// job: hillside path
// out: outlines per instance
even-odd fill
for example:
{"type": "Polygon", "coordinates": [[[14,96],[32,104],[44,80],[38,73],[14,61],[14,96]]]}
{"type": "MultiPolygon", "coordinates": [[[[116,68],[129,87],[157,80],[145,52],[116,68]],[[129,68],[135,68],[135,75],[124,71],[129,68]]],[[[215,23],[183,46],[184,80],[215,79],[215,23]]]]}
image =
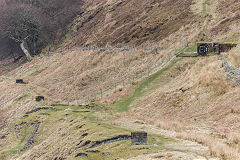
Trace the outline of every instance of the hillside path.
{"type": "Polygon", "coordinates": [[[177,133],[174,131],[164,130],[152,125],[143,123],[139,123],[140,121],[135,119],[131,119],[128,117],[123,117],[114,121],[114,124],[118,125],[121,127],[130,129],[138,131],[146,131],[147,133],[161,135],[175,139],[176,141],[171,142],[166,145],[165,146],[165,150],[158,153],[141,156],[128,159],[131,160],[136,160],[145,159],[145,160],[170,159],[168,158],[179,160],[179,159],[184,160],[218,160],[218,158],[214,158],[212,157],[208,147],[205,146],[196,142],[193,142],[188,140],[178,139],[177,137],[177,133]]]}

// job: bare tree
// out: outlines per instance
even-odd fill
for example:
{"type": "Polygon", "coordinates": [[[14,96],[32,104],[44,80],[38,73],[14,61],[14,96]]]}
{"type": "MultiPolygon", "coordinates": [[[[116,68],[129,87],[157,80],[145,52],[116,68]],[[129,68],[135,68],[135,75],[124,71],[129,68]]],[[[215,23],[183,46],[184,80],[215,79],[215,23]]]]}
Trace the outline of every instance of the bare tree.
{"type": "Polygon", "coordinates": [[[0,38],[7,37],[18,43],[23,52],[26,56],[28,60],[31,60],[31,55],[40,53],[42,48],[52,41],[54,36],[57,32],[58,29],[62,29],[75,17],[79,10],[79,5],[81,5],[80,0],[6,0],[0,2],[0,38]]]}
{"type": "Polygon", "coordinates": [[[36,52],[36,43],[37,45],[39,39],[42,35],[41,31],[44,29],[44,25],[48,22],[46,22],[47,18],[44,15],[38,8],[31,6],[23,4],[16,3],[6,7],[1,10],[1,29],[2,33],[0,34],[4,37],[7,37],[13,40],[17,43],[19,43],[21,48],[23,52],[26,56],[28,60],[31,60],[31,55],[29,49],[34,53],[36,52]]]}

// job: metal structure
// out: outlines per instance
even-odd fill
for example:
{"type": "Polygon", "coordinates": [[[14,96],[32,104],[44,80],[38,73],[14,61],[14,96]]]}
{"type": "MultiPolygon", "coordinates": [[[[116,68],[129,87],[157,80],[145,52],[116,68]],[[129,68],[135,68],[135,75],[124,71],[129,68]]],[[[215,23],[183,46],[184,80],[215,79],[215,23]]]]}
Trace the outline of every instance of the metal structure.
{"type": "Polygon", "coordinates": [[[221,43],[207,42],[197,42],[197,52],[199,56],[204,56],[208,54],[209,53],[215,53],[220,54],[222,52],[226,52],[232,49],[232,48],[237,46],[237,44],[235,43],[228,43],[230,42],[225,43],[221,43]]]}

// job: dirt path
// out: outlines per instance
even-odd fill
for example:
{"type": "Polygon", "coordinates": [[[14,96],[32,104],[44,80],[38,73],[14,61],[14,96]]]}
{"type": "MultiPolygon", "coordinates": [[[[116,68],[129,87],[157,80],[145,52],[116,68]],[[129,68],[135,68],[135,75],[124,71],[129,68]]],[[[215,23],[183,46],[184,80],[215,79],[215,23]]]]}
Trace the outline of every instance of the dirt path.
{"type": "Polygon", "coordinates": [[[175,139],[176,141],[169,143],[165,146],[166,150],[160,152],[155,154],[151,154],[132,158],[128,159],[131,160],[145,159],[147,160],[162,159],[172,159],[193,160],[217,160],[217,158],[213,158],[210,153],[209,148],[198,143],[186,140],[179,139],[176,137],[177,133],[173,131],[164,130],[152,125],[147,124],[143,123],[139,123],[139,120],[132,119],[128,118],[121,118],[114,120],[114,124],[118,125],[125,128],[136,130],[145,131],[151,134],[156,134],[161,135],[175,139]]]}

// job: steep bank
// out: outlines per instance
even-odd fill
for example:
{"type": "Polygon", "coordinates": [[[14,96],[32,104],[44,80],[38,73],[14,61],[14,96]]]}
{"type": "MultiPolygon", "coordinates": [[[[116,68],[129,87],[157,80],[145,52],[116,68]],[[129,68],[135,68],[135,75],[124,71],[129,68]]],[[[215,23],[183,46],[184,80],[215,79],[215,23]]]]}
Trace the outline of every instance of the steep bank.
{"type": "MultiPolygon", "coordinates": [[[[64,52],[58,51],[40,56],[1,77],[0,81],[1,131],[0,142],[1,156],[28,159],[40,158],[45,159],[73,158],[77,155],[82,156],[89,155],[89,157],[105,153],[104,156],[119,156],[119,158],[132,158],[139,154],[160,152],[165,149],[176,157],[180,155],[171,150],[179,150],[186,153],[186,159],[192,156],[214,156],[224,159],[236,159],[238,155],[239,140],[238,136],[239,124],[239,87],[230,79],[226,78],[226,73],[222,67],[222,62],[217,55],[213,55],[205,57],[189,57],[175,58],[175,53],[182,52],[184,48],[188,54],[193,54],[196,50],[195,42],[199,40],[220,41],[233,41],[238,42],[239,29],[238,25],[239,1],[202,1],[197,3],[188,0],[179,2],[165,0],[161,1],[140,1],[136,3],[132,1],[85,1],[84,6],[84,12],[73,23],[69,33],[59,46],[64,52]],[[163,134],[158,127],[179,132],[178,137],[198,142],[207,146],[202,154],[198,155],[201,146],[197,146],[197,153],[193,155],[191,147],[185,150],[180,144],[175,148],[163,148],[169,144],[160,137],[159,143],[154,149],[154,143],[150,143],[151,147],[143,148],[126,157],[122,155],[115,155],[114,151],[129,149],[128,142],[117,142],[116,146],[104,146],[113,149],[106,154],[104,148],[99,149],[100,153],[94,155],[88,154],[87,150],[77,150],[71,145],[75,141],[75,137],[82,139],[81,129],[77,129],[70,121],[75,118],[90,124],[84,129],[92,131],[92,127],[98,129],[95,125],[99,123],[104,123],[102,128],[97,131],[99,137],[103,137],[103,131],[110,135],[104,138],[94,139],[96,135],[91,133],[90,141],[99,141],[115,137],[121,134],[130,134],[130,129],[126,133],[126,128],[136,130],[145,130],[153,124],[157,129],[150,134],[163,134]],[[21,118],[25,113],[41,106],[49,107],[57,103],[66,104],[65,108],[52,113],[41,111],[28,119],[21,118]],[[68,105],[86,104],[93,101],[104,106],[102,110],[93,111],[93,116],[88,117],[86,112],[82,112],[81,108],[77,108],[68,105]],[[19,152],[36,130],[35,125],[30,120],[43,123],[38,131],[36,142],[27,151],[19,152]],[[36,95],[44,95],[47,100],[41,103],[33,101],[36,95]],[[17,78],[23,78],[28,84],[18,85],[14,84],[17,78]],[[47,133],[43,132],[53,124],[57,126],[47,133]],[[92,48],[83,48],[82,45],[92,44],[92,48]],[[56,141],[55,137],[61,142],[60,146],[55,145],[56,141]],[[134,123],[129,123],[128,119],[135,119],[134,123]],[[96,51],[93,46],[102,46],[96,51]],[[23,126],[19,125],[23,122],[27,122],[23,126]],[[186,49],[186,39],[189,45],[186,49]],[[58,151],[62,152],[60,157],[58,151]],[[139,48],[138,44],[143,44],[139,48]],[[37,152],[41,149],[41,154],[37,152]],[[112,126],[108,127],[109,122],[112,126]]],[[[239,46],[227,53],[222,53],[235,68],[239,69],[239,46]]],[[[152,154],[148,158],[161,156],[168,157],[162,153],[152,154]]]]}

